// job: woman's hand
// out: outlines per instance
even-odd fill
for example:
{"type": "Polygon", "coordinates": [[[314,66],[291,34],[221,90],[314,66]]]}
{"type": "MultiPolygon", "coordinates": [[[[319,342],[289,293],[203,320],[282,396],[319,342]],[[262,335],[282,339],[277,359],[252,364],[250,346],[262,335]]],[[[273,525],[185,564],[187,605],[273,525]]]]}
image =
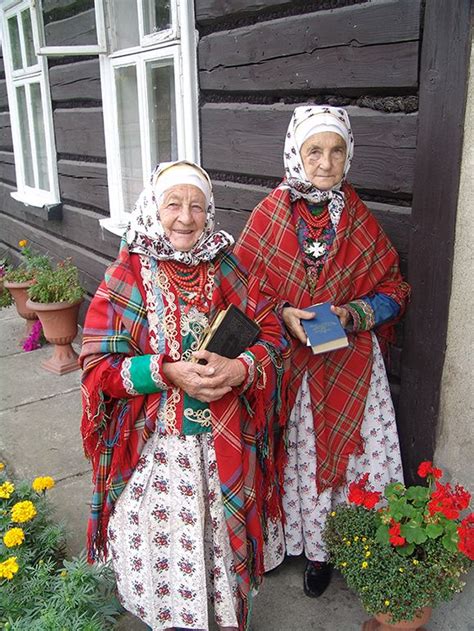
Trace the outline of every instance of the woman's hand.
{"type": "Polygon", "coordinates": [[[300,320],[303,319],[309,320],[315,317],[313,313],[292,307],[285,307],[282,312],[282,316],[286,327],[290,334],[306,346],[307,341],[307,337],[301,324],[300,320]]]}
{"type": "Polygon", "coordinates": [[[351,322],[351,317],[350,313],[346,308],[342,307],[337,307],[333,305],[332,304],[331,309],[331,310],[334,314],[338,316],[341,324],[343,328],[346,328],[351,322]]]}
{"type": "Polygon", "coordinates": [[[206,403],[220,399],[232,389],[230,386],[217,386],[215,378],[215,368],[186,361],[179,361],[175,362],[163,362],[163,372],[166,378],[175,386],[180,388],[190,396],[202,402],[206,403]]]}
{"type": "Polygon", "coordinates": [[[214,376],[212,382],[215,387],[219,387],[228,386],[233,387],[241,385],[245,378],[247,373],[245,368],[241,361],[237,359],[229,359],[218,354],[204,350],[200,350],[193,353],[194,358],[198,360],[205,360],[207,363],[205,367],[209,370],[208,374],[214,376]]]}

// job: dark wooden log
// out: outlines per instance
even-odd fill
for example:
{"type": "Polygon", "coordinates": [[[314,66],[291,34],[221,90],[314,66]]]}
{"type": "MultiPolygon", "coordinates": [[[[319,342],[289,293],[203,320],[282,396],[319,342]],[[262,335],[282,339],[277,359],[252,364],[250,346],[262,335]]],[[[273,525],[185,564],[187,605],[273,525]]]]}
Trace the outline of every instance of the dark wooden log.
{"type": "Polygon", "coordinates": [[[413,297],[407,313],[405,325],[405,341],[402,359],[399,422],[401,445],[406,481],[411,482],[415,479],[418,463],[423,460],[431,460],[434,452],[439,408],[440,387],[445,355],[451,285],[456,216],[462,152],[463,132],[472,31],[471,0],[431,0],[426,2],[421,55],[419,113],[420,117],[413,198],[412,228],[409,252],[409,279],[413,288],[413,297]]]}
{"type": "Polygon", "coordinates": [[[195,3],[196,21],[200,24],[205,24],[216,19],[221,19],[225,16],[232,16],[238,14],[247,15],[265,10],[272,7],[291,4],[290,0],[197,0],[195,3]]]}
{"type": "Polygon", "coordinates": [[[103,115],[102,108],[90,108],[64,109],[60,108],[55,110],[53,114],[56,137],[56,147],[58,154],[67,154],[71,156],[94,158],[98,158],[105,159],[105,145],[103,115]]]}
{"type": "Polygon", "coordinates": [[[0,151],[0,180],[6,182],[16,184],[16,176],[15,167],[14,154],[10,152],[0,151]]]}
{"type": "Polygon", "coordinates": [[[420,0],[392,0],[384,3],[366,3],[329,11],[321,11],[258,23],[253,25],[211,34],[202,38],[199,45],[200,70],[211,71],[219,67],[232,68],[245,65],[260,64],[271,60],[294,56],[310,55],[317,51],[316,58],[324,49],[350,46],[355,48],[378,44],[394,44],[406,41],[417,41],[420,36],[420,0]]]}
{"type": "Polygon", "coordinates": [[[97,33],[95,21],[95,12],[93,8],[62,19],[55,20],[45,24],[45,42],[47,46],[71,46],[92,45],[97,44],[97,33]]]}
{"type": "Polygon", "coordinates": [[[8,96],[7,92],[6,81],[4,80],[0,80],[0,110],[3,111],[7,110],[9,107],[8,96]]]}
{"type": "Polygon", "coordinates": [[[0,112],[0,150],[5,151],[13,151],[13,143],[12,139],[11,126],[10,115],[8,111],[4,112],[0,112]]]}
{"type": "MultiPolygon", "coordinates": [[[[206,168],[234,173],[243,173],[254,176],[281,177],[283,173],[283,148],[285,134],[294,106],[277,104],[273,106],[240,104],[222,104],[208,103],[201,110],[201,127],[203,163],[206,168]]],[[[412,189],[416,138],[416,114],[387,114],[350,106],[348,110],[352,122],[356,145],[355,156],[349,177],[356,187],[393,193],[410,193],[412,189]]]]}
{"type": "Polygon", "coordinates": [[[82,101],[86,100],[101,101],[102,97],[101,95],[100,72],[98,59],[92,59],[69,64],[62,64],[51,67],[49,73],[52,101],[82,101]]]}
{"type": "Polygon", "coordinates": [[[58,163],[58,170],[61,199],[67,203],[72,204],[77,203],[97,210],[103,214],[109,214],[109,201],[107,175],[107,169],[105,164],[84,162],[67,160],[60,160],[58,163]]]}

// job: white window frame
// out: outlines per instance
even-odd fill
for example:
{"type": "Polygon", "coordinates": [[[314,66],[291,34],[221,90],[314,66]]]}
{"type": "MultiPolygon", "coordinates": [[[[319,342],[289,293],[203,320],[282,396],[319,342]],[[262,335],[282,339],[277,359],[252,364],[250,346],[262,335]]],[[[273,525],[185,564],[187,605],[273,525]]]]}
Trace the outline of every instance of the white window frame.
{"type": "Polygon", "coordinates": [[[46,43],[44,24],[42,14],[42,0],[32,0],[32,21],[34,43],[36,54],[40,56],[92,55],[106,52],[103,3],[103,0],[94,0],[95,18],[97,37],[97,44],[93,45],[49,46],[46,43]]]}
{"type": "MultiPolygon", "coordinates": [[[[101,79],[110,210],[110,216],[100,221],[101,226],[116,234],[121,235],[128,222],[130,213],[125,210],[122,192],[117,107],[114,73],[115,68],[135,63],[137,68],[137,80],[139,96],[140,136],[142,151],[143,185],[148,183],[151,171],[154,166],[150,164],[150,151],[148,131],[148,103],[146,91],[146,63],[153,60],[173,59],[175,94],[178,159],[185,159],[199,163],[197,54],[197,34],[194,24],[194,11],[193,0],[171,0],[172,24],[170,29],[144,36],[142,19],[139,16],[139,30],[141,38],[141,46],[99,56],[101,79]]],[[[148,0],[137,0],[138,4],[148,0]]]]}
{"type": "MultiPolygon", "coordinates": [[[[3,50],[7,91],[9,103],[17,185],[17,191],[10,193],[13,198],[28,205],[35,207],[42,207],[46,205],[54,205],[60,202],[56,155],[47,60],[38,56],[38,63],[23,70],[13,70],[12,51],[8,26],[8,20],[29,8],[31,16],[31,0],[17,0],[3,3],[0,9],[1,15],[3,50]],[[30,187],[26,183],[16,88],[24,85],[27,105],[30,140],[35,157],[35,139],[32,126],[33,116],[31,111],[30,86],[33,82],[40,85],[41,100],[43,113],[43,123],[45,135],[47,166],[49,182],[49,192],[37,187],[30,187]]],[[[26,58],[25,44],[22,29],[20,29],[20,45],[23,64],[26,58]]],[[[35,184],[38,185],[38,164],[32,160],[35,184]]]]}

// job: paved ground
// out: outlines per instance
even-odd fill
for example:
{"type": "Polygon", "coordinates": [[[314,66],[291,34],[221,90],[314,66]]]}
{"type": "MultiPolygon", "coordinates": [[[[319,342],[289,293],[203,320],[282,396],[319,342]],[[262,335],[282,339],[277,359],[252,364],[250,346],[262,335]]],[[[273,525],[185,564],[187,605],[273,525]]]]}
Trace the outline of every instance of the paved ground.
{"type": "MultiPolygon", "coordinates": [[[[41,362],[50,356],[51,348],[47,346],[39,350],[28,353],[21,351],[20,343],[24,330],[24,323],[12,308],[0,312],[0,460],[9,464],[16,476],[29,479],[43,474],[55,477],[56,485],[50,496],[56,504],[58,516],[64,520],[69,531],[68,546],[70,554],[76,554],[83,548],[91,487],[89,466],[83,455],[79,431],[80,409],[79,371],[58,377],[41,369],[41,362]]],[[[303,559],[297,558],[289,561],[268,576],[256,601],[251,631],[358,631],[366,617],[356,598],[346,587],[341,577],[337,574],[326,594],[316,601],[304,597],[301,577],[304,564],[303,559]]],[[[474,571],[463,593],[452,602],[439,607],[435,612],[428,627],[429,631],[474,631],[474,571]]],[[[144,631],[147,627],[131,616],[125,616],[116,627],[120,631],[144,631]]]]}

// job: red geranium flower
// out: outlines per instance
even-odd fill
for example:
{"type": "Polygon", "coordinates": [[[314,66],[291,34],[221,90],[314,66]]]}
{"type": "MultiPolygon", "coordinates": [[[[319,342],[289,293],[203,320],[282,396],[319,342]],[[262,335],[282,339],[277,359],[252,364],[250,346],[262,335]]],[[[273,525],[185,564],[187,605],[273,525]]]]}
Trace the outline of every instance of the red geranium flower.
{"type": "Polygon", "coordinates": [[[463,520],[458,528],[458,534],[459,538],[458,545],[458,549],[470,559],[474,561],[474,513],[471,513],[463,520]]]}
{"type": "Polygon", "coordinates": [[[390,543],[394,546],[402,546],[406,543],[406,539],[401,535],[401,523],[397,522],[392,519],[391,523],[391,527],[389,529],[389,539],[390,543]]]}
{"type": "Polygon", "coordinates": [[[443,472],[441,469],[433,467],[432,462],[430,461],[425,461],[420,464],[418,470],[418,474],[421,478],[425,478],[429,475],[431,475],[436,479],[442,478],[443,472]]]}
{"type": "Polygon", "coordinates": [[[353,482],[349,484],[348,501],[354,504],[370,509],[374,508],[380,499],[381,493],[366,490],[369,474],[365,473],[358,482],[353,482]]]}
{"type": "Polygon", "coordinates": [[[461,486],[457,484],[453,492],[450,483],[443,485],[436,481],[436,490],[431,494],[431,498],[428,507],[430,514],[441,513],[448,519],[458,519],[461,511],[468,507],[471,497],[469,493],[461,486]]]}

